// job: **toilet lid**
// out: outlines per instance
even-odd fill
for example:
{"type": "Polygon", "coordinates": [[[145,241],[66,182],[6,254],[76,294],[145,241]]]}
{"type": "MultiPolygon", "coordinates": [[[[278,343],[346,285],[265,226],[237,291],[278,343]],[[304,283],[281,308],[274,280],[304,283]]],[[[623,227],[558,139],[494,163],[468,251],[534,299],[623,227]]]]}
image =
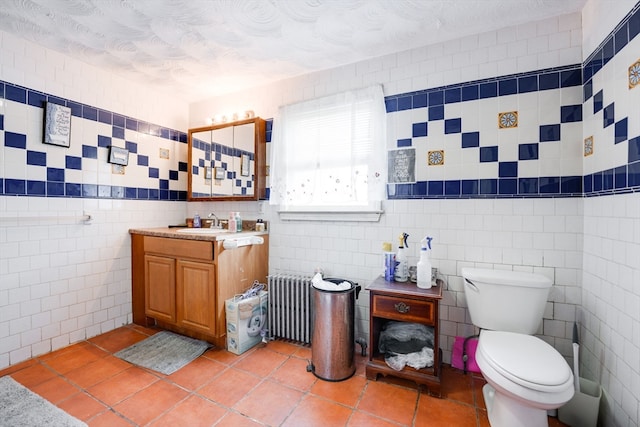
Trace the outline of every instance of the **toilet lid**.
{"type": "Polygon", "coordinates": [[[561,355],[551,346],[537,337],[518,333],[498,331],[485,331],[481,333],[477,351],[481,351],[493,368],[512,381],[526,387],[534,389],[561,386],[571,380],[571,371],[567,363],[561,355]]]}

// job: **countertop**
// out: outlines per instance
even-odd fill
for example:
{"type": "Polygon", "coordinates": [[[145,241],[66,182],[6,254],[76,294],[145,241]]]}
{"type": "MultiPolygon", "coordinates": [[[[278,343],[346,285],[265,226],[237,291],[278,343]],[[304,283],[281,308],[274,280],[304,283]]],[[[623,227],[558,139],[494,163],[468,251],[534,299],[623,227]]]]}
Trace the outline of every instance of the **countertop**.
{"type": "Polygon", "coordinates": [[[249,230],[233,233],[232,232],[213,235],[180,233],[176,231],[182,228],[170,227],[160,227],[158,228],[150,228],[130,229],[128,233],[150,236],[189,240],[212,241],[222,241],[227,239],[243,237],[269,235],[268,231],[255,231],[249,230]]]}

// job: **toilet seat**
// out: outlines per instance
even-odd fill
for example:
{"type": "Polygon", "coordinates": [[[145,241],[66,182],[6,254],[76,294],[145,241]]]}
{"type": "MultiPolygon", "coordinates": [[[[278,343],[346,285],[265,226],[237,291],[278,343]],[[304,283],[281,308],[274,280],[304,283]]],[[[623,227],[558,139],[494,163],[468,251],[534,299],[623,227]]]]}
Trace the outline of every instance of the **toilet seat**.
{"type": "Polygon", "coordinates": [[[571,370],[562,356],[550,345],[537,337],[510,332],[482,330],[477,350],[482,353],[484,361],[488,363],[492,369],[513,383],[528,389],[544,393],[562,393],[574,382],[571,370]]]}

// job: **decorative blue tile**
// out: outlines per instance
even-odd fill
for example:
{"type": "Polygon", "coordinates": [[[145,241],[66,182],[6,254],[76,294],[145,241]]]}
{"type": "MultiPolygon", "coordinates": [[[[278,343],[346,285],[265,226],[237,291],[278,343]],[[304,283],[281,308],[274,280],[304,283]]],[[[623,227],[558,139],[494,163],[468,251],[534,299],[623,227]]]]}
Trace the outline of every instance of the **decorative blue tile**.
{"type": "Polygon", "coordinates": [[[111,112],[100,109],[98,111],[98,120],[99,122],[111,125],[112,123],[112,114],[111,112]]]}
{"type": "Polygon", "coordinates": [[[459,196],[461,193],[461,181],[459,180],[447,180],[449,181],[445,181],[445,195],[448,196],[459,196]]]}
{"type": "Polygon", "coordinates": [[[134,154],[138,153],[138,145],[136,142],[126,141],[125,142],[125,147],[130,153],[134,154]]]}
{"type": "Polygon", "coordinates": [[[627,167],[628,166],[625,165],[615,168],[614,175],[614,185],[616,189],[620,189],[628,187],[627,186],[627,167]]]}
{"type": "Polygon", "coordinates": [[[577,194],[582,193],[582,176],[568,176],[561,178],[561,193],[566,194],[577,194]]]}
{"type": "MultiPolygon", "coordinates": [[[[137,131],[138,129],[138,121],[134,119],[127,117],[125,120],[125,128],[130,130],[137,131]]],[[[158,132],[157,136],[160,136],[158,132]]]]}
{"type": "Polygon", "coordinates": [[[26,184],[26,191],[27,195],[42,196],[46,196],[46,184],[44,181],[40,181],[28,180],[26,184]]]}
{"type": "Polygon", "coordinates": [[[27,150],[27,162],[25,162],[29,165],[40,166],[46,166],[47,164],[47,157],[45,152],[40,152],[27,150]]]}
{"type": "Polygon", "coordinates": [[[5,146],[8,147],[23,149],[26,149],[26,135],[7,131],[5,131],[4,136],[5,146]]]}
{"type": "Polygon", "coordinates": [[[82,186],[82,197],[87,198],[96,198],[98,195],[98,186],[95,184],[87,184],[83,183],[82,186]]]}
{"type": "Polygon", "coordinates": [[[560,181],[559,177],[539,177],[539,192],[542,194],[556,194],[560,192],[560,181]]]}
{"type": "Polygon", "coordinates": [[[428,97],[428,102],[429,106],[440,105],[444,104],[444,94],[442,90],[436,90],[438,91],[429,92],[428,97]]]}
{"type": "Polygon", "coordinates": [[[169,180],[164,179],[160,179],[159,182],[159,189],[164,190],[168,190],[169,188],[169,180]]]}
{"type": "Polygon", "coordinates": [[[537,160],[539,157],[539,143],[531,143],[529,144],[519,144],[519,160],[537,160]]]}
{"type": "Polygon", "coordinates": [[[590,80],[584,84],[583,89],[583,102],[585,102],[590,99],[593,95],[593,84],[592,80],[590,80]]]}
{"type": "Polygon", "coordinates": [[[156,125],[150,124],[149,129],[149,135],[158,136],[160,136],[161,132],[161,127],[156,125]]]}
{"type": "Polygon", "coordinates": [[[396,106],[398,105],[397,98],[385,98],[385,108],[387,113],[396,112],[398,107],[396,106]]]}
{"type": "Polygon", "coordinates": [[[82,170],[82,158],[74,156],[65,156],[65,168],[67,169],[78,170],[82,170]]]}
{"type": "MultiPolygon", "coordinates": [[[[162,200],[169,200],[169,191],[167,190],[159,190],[159,199],[162,200]]],[[[244,188],[242,194],[244,195],[245,193],[244,188]]]]}
{"type": "Polygon", "coordinates": [[[586,62],[583,68],[583,82],[588,82],[592,78],[594,73],[593,70],[593,66],[591,62],[586,62]]]}
{"type": "Polygon", "coordinates": [[[498,180],[498,194],[503,195],[514,195],[518,194],[518,180],[514,178],[502,178],[498,180]]]}
{"type": "Polygon", "coordinates": [[[628,145],[628,163],[632,163],[635,162],[640,161],[640,136],[634,138],[629,140],[628,145]]]}
{"type": "Polygon", "coordinates": [[[482,99],[496,97],[498,94],[497,82],[491,82],[487,83],[484,83],[480,84],[480,99],[482,99]]]}
{"type": "Polygon", "coordinates": [[[479,132],[468,132],[466,133],[462,133],[462,148],[479,147],[480,143],[479,138],[479,132]]]}
{"type": "Polygon", "coordinates": [[[178,170],[181,172],[187,172],[188,170],[188,163],[186,162],[178,162],[178,170]]]}
{"type": "Polygon", "coordinates": [[[428,105],[428,97],[426,93],[420,93],[422,94],[417,94],[412,97],[412,100],[413,108],[420,108],[427,107],[428,105]]]}
{"type": "Polygon", "coordinates": [[[97,110],[96,108],[85,105],[83,105],[82,114],[82,118],[93,121],[97,121],[97,110]]]}
{"type": "Polygon", "coordinates": [[[614,123],[615,119],[614,108],[614,103],[612,103],[603,109],[603,128],[605,128],[609,126],[614,123]]]}
{"type": "Polygon", "coordinates": [[[406,96],[397,99],[397,111],[401,111],[408,110],[412,108],[412,99],[410,96],[406,96]]]}
{"type": "Polygon", "coordinates": [[[143,188],[138,188],[138,199],[146,200],[149,199],[149,189],[143,188]]]}
{"type": "Polygon", "coordinates": [[[57,97],[50,95],[48,95],[47,98],[47,102],[54,104],[65,106],[67,105],[67,103],[65,99],[57,97]]]}
{"type": "Polygon", "coordinates": [[[583,177],[583,191],[587,194],[592,192],[593,190],[593,176],[594,175],[590,174],[583,177]]]}
{"type": "Polygon", "coordinates": [[[151,178],[159,178],[159,168],[149,167],[148,173],[148,177],[151,178]]]}
{"type": "Polygon", "coordinates": [[[614,41],[613,37],[609,37],[603,47],[603,65],[606,65],[613,57],[615,52],[614,51],[614,41]]]}
{"type": "Polygon", "coordinates": [[[444,99],[446,104],[451,103],[456,103],[461,101],[461,88],[457,87],[459,88],[455,88],[447,89],[445,91],[445,95],[444,99]]]}
{"type": "Polygon", "coordinates": [[[465,195],[475,195],[479,194],[479,184],[478,180],[462,180],[462,194],[465,195]]]}
{"type": "Polygon", "coordinates": [[[121,186],[115,186],[111,187],[111,197],[114,198],[121,199],[125,197],[125,187],[121,186]]]}
{"type": "Polygon", "coordinates": [[[461,118],[453,118],[455,119],[451,119],[445,120],[445,134],[449,134],[460,133],[461,131],[461,118]]]}
{"type": "Polygon", "coordinates": [[[479,99],[479,85],[477,84],[470,84],[463,86],[461,90],[461,100],[464,101],[468,101],[475,100],[479,99]]]}
{"type": "Polygon", "coordinates": [[[427,182],[425,181],[419,181],[412,185],[411,194],[412,195],[416,197],[420,197],[427,196],[428,192],[427,187],[427,182]]]}
{"type": "MultiPolygon", "coordinates": [[[[24,104],[26,103],[27,92],[26,89],[10,84],[5,84],[5,98],[9,100],[24,104]]],[[[20,193],[23,194],[25,193],[20,193]]]]}
{"type": "Polygon", "coordinates": [[[403,147],[411,147],[412,143],[412,139],[410,138],[406,138],[408,139],[401,139],[397,140],[397,146],[398,148],[403,147]]]}
{"type": "Polygon", "coordinates": [[[578,68],[573,70],[563,71],[560,74],[560,84],[562,88],[568,87],[579,86],[582,84],[582,72],[580,68],[578,68]]]}
{"type": "Polygon", "coordinates": [[[516,78],[510,78],[512,79],[499,80],[499,88],[498,92],[500,96],[504,96],[518,93],[518,82],[516,78]]]}
{"type": "Polygon", "coordinates": [[[67,105],[71,110],[71,112],[72,116],[77,117],[82,117],[83,108],[82,104],[76,103],[71,101],[67,101],[67,105]]]}
{"type": "Polygon", "coordinates": [[[142,166],[147,166],[149,165],[149,161],[148,156],[140,155],[138,155],[137,158],[137,165],[142,166]]]}
{"type": "Polygon", "coordinates": [[[636,162],[628,165],[628,185],[631,187],[640,186],[640,162],[636,162]]]}
{"type": "Polygon", "coordinates": [[[531,76],[518,77],[518,93],[524,93],[533,92],[538,90],[538,75],[533,75],[531,76]]]}
{"type": "Polygon", "coordinates": [[[538,178],[519,178],[519,194],[538,194],[538,178]]]}
{"type": "Polygon", "coordinates": [[[65,169],[49,167],[47,169],[47,181],[52,182],[64,182],[65,178],[65,169]]]}
{"type": "Polygon", "coordinates": [[[102,135],[98,135],[98,144],[97,142],[98,147],[109,147],[112,145],[112,141],[111,137],[104,136],[102,135]]]}
{"type": "Polygon", "coordinates": [[[605,190],[612,190],[614,187],[614,169],[609,169],[602,172],[602,189],[605,190]]]}
{"type": "Polygon", "coordinates": [[[68,197],[81,197],[82,195],[82,185],[78,183],[65,183],[65,195],[68,197]]]}
{"type": "Polygon", "coordinates": [[[615,54],[618,54],[628,43],[628,24],[626,21],[615,33],[614,38],[615,54]]]}
{"type": "Polygon", "coordinates": [[[499,177],[503,178],[518,177],[518,162],[499,162],[498,168],[499,170],[499,177]]]}
{"type": "Polygon", "coordinates": [[[46,184],[47,188],[47,197],[61,197],[65,195],[65,186],[64,182],[52,182],[48,181],[46,184]]]}
{"type": "Polygon", "coordinates": [[[479,151],[480,151],[480,162],[497,162],[498,160],[498,146],[493,146],[489,147],[481,147],[479,151]]]}
{"type": "Polygon", "coordinates": [[[444,185],[443,181],[429,181],[428,184],[428,195],[431,196],[440,196],[444,194],[444,185]]]}
{"type": "Polygon", "coordinates": [[[27,100],[28,105],[36,107],[43,108],[46,102],[46,97],[47,96],[42,93],[29,90],[27,94],[28,96],[28,102],[27,100]]]}
{"type": "Polygon", "coordinates": [[[634,39],[640,32],[640,9],[637,9],[629,19],[628,24],[629,31],[629,35],[628,40],[630,41],[634,39]]]}
{"type": "Polygon", "coordinates": [[[82,148],[82,157],[84,158],[88,158],[97,159],[97,147],[85,145],[83,145],[82,148]]]}
{"type": "Polygon", "coordinates": [[[603,187],[603,176],[601,172],[599,172],[593,174],[593,191],[597,192],[602,191],[603,187]]]}
{"type": "Polygon", "coordinates": [[[422,123],[414,123],[413,125],[413,129],[412,136],[415,137],[422,137],[427,136],[428,129],[428,125],[426,121],[422,123]]]}
{"type": "Polygon", "coordinates": [[[560,124],[553,125],[540,125],[540,142],[556,141],[560,141],[561,135],[561,131],[560,124]]]}
{"type": "Polygon", "coordinates": [[[561,123],[578,122],[582,122],[582,105],[570,105],[566,106],[561,106],[561,123]]]}
{"type": "Polygon", "coordinates": [[[617,144],[624,141],[628,140],[628,128],[627,117],[615,123],[614,133],[615,135],[614,143],[617,144]]]}
{"type": "Polygon", "coordinates": [[[114,138],[120,139],[124,139],[125,137],[125,132],[124,128],[115,126],[112,126],[112,135],[110,135],[114,138]]]}
{"type": "Polygon", "coordinates": [[[159,200],[159,190],[157,189],[149,189],[149,200],[159,200]]]}
{"type": "Polygon", "coordinates": [[[433,106],[428,108],[428,119],[429,121],[442,120],[444,119],[444,108],[443,104],[438,106],[433,106]]]}
{"type": "Polygon", "coordinates": [[[4,130],[4,115],[0,114],[0,130],[4,130]]]}
{"type": "Polygon", "coordinates": [[[178,181],[179,179],[179,172],[175,170],[169,170],[169,179],[174,181],[178,181]]]}
{"type": "Polygon", "coordinates": [[[593,96],[593,114],[595,114],[601,110],[602,110],[603,106],[603,91],[601,90],[594,95],[593,96]]]}
{"type": "Polygon", "coordinates": [[[128,199],[137,199],[138,197],[138,195],[137,188],[133,187],[125,187],[125,198],[128,199]]]}
{"type": "Polygon", "coordinates": [[[497,179],[481,179],[479,185],[480,194],[489,195],[493,194],[497,194],[497,179]]]}
{"type": "Polygon", "coordinates": [[[26,194],[26,181],[24,180],[6,178],[4,182],[5,188],[4,194],[11,195],[22,195],[26,194]]]}
{"type": "Polygon", "coordinates": [[[122,128],[126,128],[125,127],[126,120],[124,116],[115,113],[114,112],[112,116],[113,126],[114,126],[122,128]]]}
{"type": "Polygon", "coordinates": [[[559,72],[549,72],[551,73],[546,73],[538,75],[538,85],[540,90],[545,90],[556,89],[560,87],[559,78],[559,72]]]}

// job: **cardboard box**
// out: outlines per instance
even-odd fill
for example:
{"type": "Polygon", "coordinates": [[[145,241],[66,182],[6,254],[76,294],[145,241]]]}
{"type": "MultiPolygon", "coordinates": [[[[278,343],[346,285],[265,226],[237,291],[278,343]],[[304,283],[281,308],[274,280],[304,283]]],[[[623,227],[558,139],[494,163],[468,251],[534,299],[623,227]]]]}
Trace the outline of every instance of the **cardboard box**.
{"type": "Polygon", "coordinates": [[[227,350],[235,354],[242,354],[262,341],[262,337],[261,332],[267,328],[268,291],[261,290],[257,296],[244,299],[236,297],[226,300],[225,304],[226,312],[227,334],[227,350]]]}

